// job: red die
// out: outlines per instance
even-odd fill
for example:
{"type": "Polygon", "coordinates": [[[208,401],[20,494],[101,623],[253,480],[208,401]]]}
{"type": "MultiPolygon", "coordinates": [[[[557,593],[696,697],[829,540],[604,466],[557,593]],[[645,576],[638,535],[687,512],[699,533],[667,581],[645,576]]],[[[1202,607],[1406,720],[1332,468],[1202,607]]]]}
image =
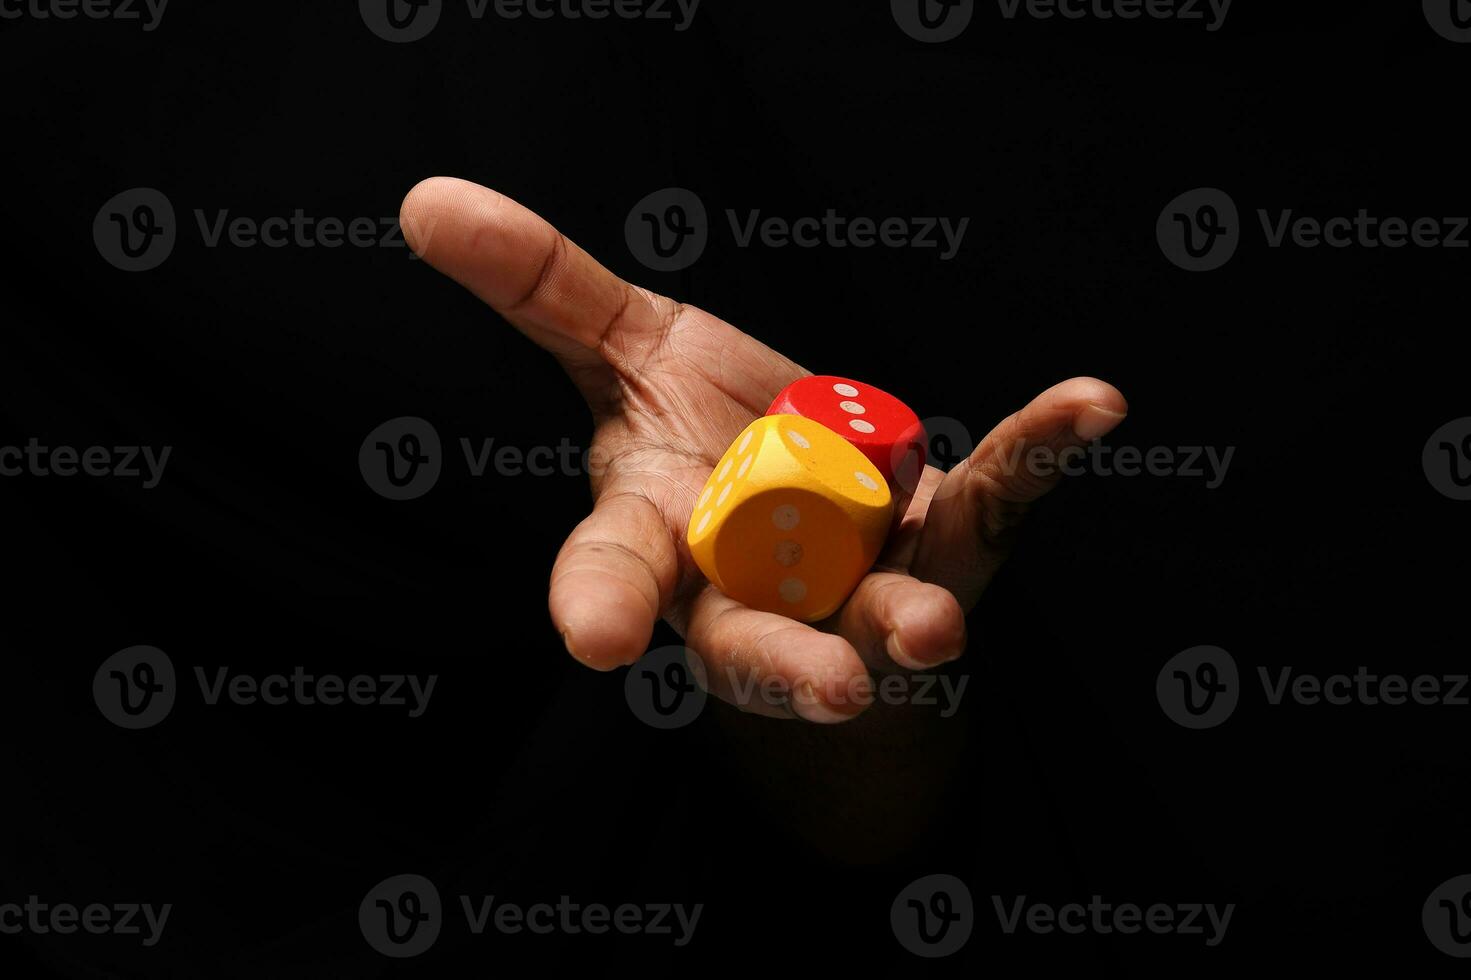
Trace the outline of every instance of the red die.
{"type": "Polygon", "coordinates": [[[907,497],[916,487],[924,466],[927,437],[917,414],[897,398],[875,387],[834,376],[811,376],[794,382],[779,393],[765,414],[770,415],[799,415],[821,423],[844,437],[863,453],[884,476],[897,496],[907,497]]]}

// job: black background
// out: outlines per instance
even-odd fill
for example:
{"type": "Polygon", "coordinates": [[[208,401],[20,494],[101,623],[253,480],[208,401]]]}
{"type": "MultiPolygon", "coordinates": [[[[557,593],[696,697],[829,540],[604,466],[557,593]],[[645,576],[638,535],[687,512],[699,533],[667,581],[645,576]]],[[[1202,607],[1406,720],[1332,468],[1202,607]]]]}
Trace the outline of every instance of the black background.
{"type": "Polygon", "coordinates": [[[1006,20],[984,2],[964,36],[937,46],[911,40],[883,4],[704,2],[688,32],[666,22],[472,19],[454,2],[426,40],[395,46],[372,35],[352,3],[171,5],[156,31],[117,21],[0,20],[5,243],[0,444],[174,446],[164,480],[0,478],[6,561],[2,901],[174,903],[158,947],[117,936],[0,936],[0,958],[19,976],[301,976],[570,969],[945,972],[1075,967],[1112,975],[1223,971],[1270,963],[1457,968],[1426,939],[1419,913],[1432,888],[1471,869],[1465,815],[1465,707],[1267,706],[1255,672],[1463,672],[1466,508],[1434,491],[1419,461],[1430,433],[1463,414],[1466,251],[1267,248],[1255,211],[1412,217],[1466,215],[1463,98],[1471,50],[1436,36],[1417,5],[1236,2],[1219,32],[1198,22],[1006,20]],[[628,711],[621,673],[595,675],[567,658],[545,612],[546,577],[561,539],[588,509],[586,482],[572,476],[471,478],[453,457],[427,497],[393,504],[364,485],[356,451],[370,429],[398,415],[428,418],[452,451],[461,437],[526,448],[591,438],[587,413],[552,360],[404,248],[206,248],[193,215],[391,217],[414,182],[441,173],[492,185],[541,213],[620,275],[714,312],[815,371],[868,380],[979,435],[1049,385],[1077,374],[1110,380],[1132,407],[1112,446],[1235,448],[1227,479],[1084,476],[1038,507],[1021,548],[970,618],[971,654],[944,670],[970,683],[955,719],[914,707],[857,734],[739,716],[720,704],[679,732],[656,732],[628,711]],[[467,936],[456,909],[431,952],[397,963],[371,950],[357,929],[357,902],[385,876],[426,874],[442,892],[532,901],[704,903],[694,942],[677,949],[666,936],[467,936]],[[100,661],[134,643],[163,648],[192,685],[192,668],[440,675],[424,717],[381,708],[207,706],[187,695],[159,727],[128,733],[105,721],[89,694],[100,661]],[[1063,904],[1098,894],[1115,903],[1237,902],[1227,938],[1003,934],[990,896],[1063,904]],[[962,251],[736,247],[724,209],[783,216],[970,217],[962,251]],[[651,274],[628,251],[623,223],[635,201],[669,185],[694,189],[713,215],[709,250],[685,273],[651,274]],[[1153,229],[1167,201],[1201,185],[1226,189],[1241,210],[1245,241],[1224,269],[1190,275],[1164,259],[1153,229]],[[1219,729],[1185,731],[1161,712],[1153,684],[1168,657],[1202,643],[1229,649],[1246,679],[1240,708],[1219,729]],[[894,940],[888,907],[905,884],[933,872],[960,876],[976,899],[975,935],[955,957],[921,961],[894,940]],[[102,203],[133,186],[163,190],[179,215],[179,244],[159,269],[125,274],[100,258],[90,229],[102,203]]]}

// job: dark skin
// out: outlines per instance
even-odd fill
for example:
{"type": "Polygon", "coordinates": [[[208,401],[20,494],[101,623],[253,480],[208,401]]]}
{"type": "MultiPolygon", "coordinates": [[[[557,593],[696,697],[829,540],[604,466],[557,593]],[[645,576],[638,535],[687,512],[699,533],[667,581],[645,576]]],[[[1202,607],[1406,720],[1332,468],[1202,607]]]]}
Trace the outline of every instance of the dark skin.
{"type": "Polygon", "coordinates": [[[1102,438],[1124,419],[1128,406],[1119,391],[1099,379],[1075,378],[1058,384],[1003,421],[948,475],[929,467],[879,563],[830,621],[811,625],[741,606],[706,583],[684,543],[689,514],[709,473],[736,435],[766,408],[781,389],[810,372],[713,315],[635,286],[616,277],[538,216],[495,191],[454,178],[431,178],[409,191],[400,217],[411,247],[434,267],[464,285],[531,340],[555,356],[581,392],[595,419],[593,511],[568,537],[551,572],[549,607],[553,624],[576,660],[601,671],[633,663],[647,650],[655,621],[663,617],[701,658],[710,692],[752,713],[824,723],[845,722],[868,710],[874,675],[930,669],[960,656],[966,647],[966,617],[1009,552],[1014,530],[1026,510],[1061,478],[1014,465],[1036,446],[1058,452],[1102,438]],[[740,698],[737,691],[763,687],[779,696],[740,698]]]}

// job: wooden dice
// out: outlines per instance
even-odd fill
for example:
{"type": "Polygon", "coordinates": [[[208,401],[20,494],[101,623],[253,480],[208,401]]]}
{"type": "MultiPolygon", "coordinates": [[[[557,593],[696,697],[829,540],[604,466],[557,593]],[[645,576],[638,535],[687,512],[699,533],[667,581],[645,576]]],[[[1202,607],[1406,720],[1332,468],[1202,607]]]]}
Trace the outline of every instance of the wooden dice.
{"type": "Polygon", "coordinates": [[[820,620],[836,611],[873,564],[887,535],[894,503],[883,472],[863,451],[818,420],[797,414],[777,414],[755,419],[734,441],[709,476],[691,516],[687,538],[692,557],[708,579],[725,594],[754,609],[779,613],[804,621],[820,620]]]}
{"type": "Polygon", "coordinates": [[[860,451],[878,469],[897,497],[906,500],[916,487],[925,462],[926,434],[918,416],[899,399],[873,386],[843,378],[830,376],[811,376],[794,382],[778,393],[766,415],[798,415],[819,422],[842,437],[860,451]]]}

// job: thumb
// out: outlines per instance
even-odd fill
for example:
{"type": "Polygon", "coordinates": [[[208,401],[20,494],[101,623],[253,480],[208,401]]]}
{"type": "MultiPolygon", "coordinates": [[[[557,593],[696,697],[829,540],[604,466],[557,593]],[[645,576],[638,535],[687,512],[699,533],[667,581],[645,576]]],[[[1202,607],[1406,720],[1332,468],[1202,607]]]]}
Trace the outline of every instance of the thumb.
{"type": "Polygon", "coordinates": [[[533,341],[556,356],[596,411],[616,388],[615,376],[605,354],[639,342],[641,335],[662,329],[657,305],[670,302],[635,288],[608,270],[537,214],[494,190],[458,178],[434,177],[417,184],[408,194],[401,205],[400,222],[409,246],[429,264],[467,288],[533,341]]]}

